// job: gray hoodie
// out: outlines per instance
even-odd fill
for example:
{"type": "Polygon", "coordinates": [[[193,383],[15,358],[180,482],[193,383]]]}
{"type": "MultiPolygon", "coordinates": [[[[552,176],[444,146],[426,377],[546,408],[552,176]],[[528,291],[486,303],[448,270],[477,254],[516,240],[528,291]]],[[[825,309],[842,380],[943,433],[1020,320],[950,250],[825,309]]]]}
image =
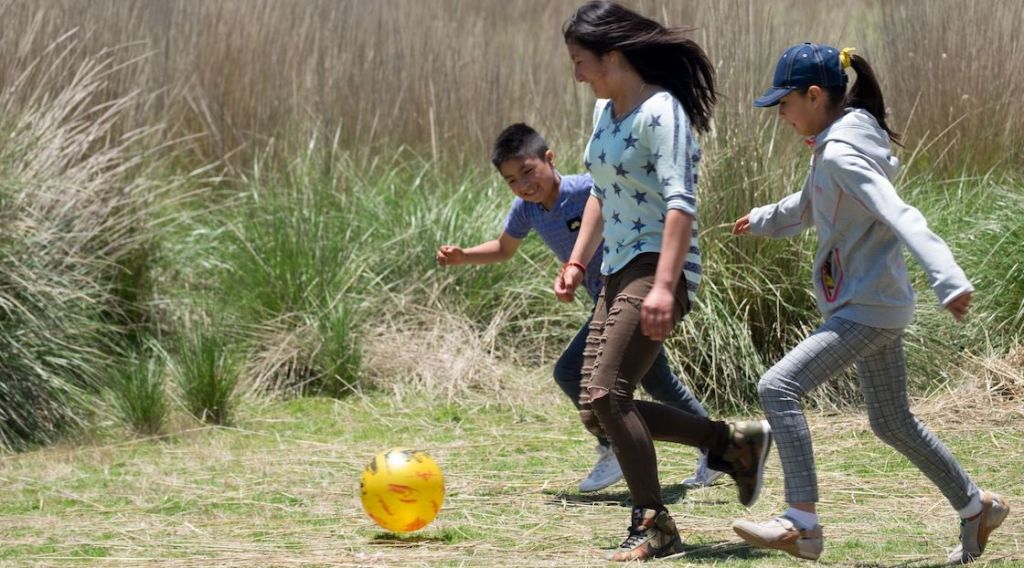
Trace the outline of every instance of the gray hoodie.
{"type": "Polygon", "coordinates": [[[927,273],[930,284],[942,306],[973,288],[944,241],[929,230],[926,221],[919,211],[901,200],[890,181],[899,169],[899,161],[892,155],[888,136],[870,113],[861,109],[847,109],[844,115],[814,138],[810,172],[801,191],[788,196],[775,204],[753,209],[749,215],[751,234],[774,237],[787,237],[813,226],[817,232],[818,244],[813,267],[813,285],[819,309],[826,319],[835,316],[873,327],[886,328],[904,328],[913,320],[915,299],[905,265],[902,247],[906,246],[927,273]]]}

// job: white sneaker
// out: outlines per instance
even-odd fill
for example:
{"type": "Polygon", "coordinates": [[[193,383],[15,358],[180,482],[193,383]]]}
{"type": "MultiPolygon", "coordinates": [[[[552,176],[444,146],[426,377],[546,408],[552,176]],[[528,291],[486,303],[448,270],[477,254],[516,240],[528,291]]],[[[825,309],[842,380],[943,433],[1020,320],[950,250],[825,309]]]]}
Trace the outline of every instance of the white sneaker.
{"type": "Polygon", "coordinates": [[[591,492],[603,489],[619,481],[623,476],[622,470],[612,449],[599,444],[595,447],[598,454],[598,459],[588,477],[580,483],[579,488],[580,492],[591,492]]]}
{"type": "Polygon", "coordinates": [[[701,456],[698,461],[697,467],[694,474],[683,481],[683,485],[688,488],[708,487],[714,485],[725,473],[708,467],[706,452],[701,452],[701,456]]]}
{"type": "Polygon", "coordinates": [[[822,528],[819,524],[810,529],[800,529],[789,517],[781,516],[762,523],[743,520],[735,521],[732,526],[735,532],[749,544],[755,547],[781,550],[800,558],[810,560],[817,560],[823,552],[823,537],[822,528]]]}

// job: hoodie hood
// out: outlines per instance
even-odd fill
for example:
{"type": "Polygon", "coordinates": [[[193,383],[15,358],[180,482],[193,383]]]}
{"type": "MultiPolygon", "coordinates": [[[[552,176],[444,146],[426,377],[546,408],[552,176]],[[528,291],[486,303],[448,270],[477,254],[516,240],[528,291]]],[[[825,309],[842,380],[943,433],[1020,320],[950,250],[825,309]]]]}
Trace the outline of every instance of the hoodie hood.
{"type": "Polygon", "coordinates": [[[898,159],[892,155],[892,148],[888,134],[880,126],[874,116],[864,109],[856,108],[846,108],[844,115],[831,124],[814,138],[814,152],[819,154],[828,142],[835,141],[844,143],[852,147],[860,154],[876,163],[889,179],[894,179],[899,170],[900,165],[898,159]]]}

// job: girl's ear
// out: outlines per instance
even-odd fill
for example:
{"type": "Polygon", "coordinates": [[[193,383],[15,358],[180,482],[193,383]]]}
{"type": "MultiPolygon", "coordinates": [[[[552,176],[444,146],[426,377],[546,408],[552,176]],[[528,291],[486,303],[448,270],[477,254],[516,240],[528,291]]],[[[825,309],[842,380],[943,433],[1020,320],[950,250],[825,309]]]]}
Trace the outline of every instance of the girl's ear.
{"type": "Polygon", "coordinates": [[[812,86],[808,88],[805,96],[808,98],[809,102],[813,104],[820,100],[824,93],[820,87],[816,85],[812,85],[812,86]]]}
{"type": "Polygon", "coordinates": [[[553,166],[554,164],[554,159],[555,155],[553,151],[549,149],[544,153],[544,158],[546,162],[553,166]]]}

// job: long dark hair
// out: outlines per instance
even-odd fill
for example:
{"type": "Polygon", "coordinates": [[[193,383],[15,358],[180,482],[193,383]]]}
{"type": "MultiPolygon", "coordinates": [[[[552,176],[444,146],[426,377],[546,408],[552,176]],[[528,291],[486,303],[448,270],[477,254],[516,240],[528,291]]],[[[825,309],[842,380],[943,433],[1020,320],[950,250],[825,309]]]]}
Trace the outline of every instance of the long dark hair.
{"type": "Polygon", "coordinates": [[[563,27],[565,43],[573,43],[599,56],[614,50],[620,51],[645,82],[665,88],[678,99],[695,129],[701,132],[709,131],[713,105],[718,101],[715,89],[715,71],[709,59],[699,45],[686,37],[687,30],[680,28],[667,28],[616,3],[608,1],[591,1],[579,7],[563,27]]]}
{"type": "Polygon", "coordinates": [[[886,122],[886,107],[879,83],[873,70],[865,58],[851,53],[850,58],[850,65],[856,74],[856,79],[847,93],[846,86],[831,87],[824,89],[831,103],[841,102],[843,107],[860,108],[868,111],[875,118],[879,125],[887,134],[892,143],[900,145],[901,135],[893,130],[886,122]]]}

